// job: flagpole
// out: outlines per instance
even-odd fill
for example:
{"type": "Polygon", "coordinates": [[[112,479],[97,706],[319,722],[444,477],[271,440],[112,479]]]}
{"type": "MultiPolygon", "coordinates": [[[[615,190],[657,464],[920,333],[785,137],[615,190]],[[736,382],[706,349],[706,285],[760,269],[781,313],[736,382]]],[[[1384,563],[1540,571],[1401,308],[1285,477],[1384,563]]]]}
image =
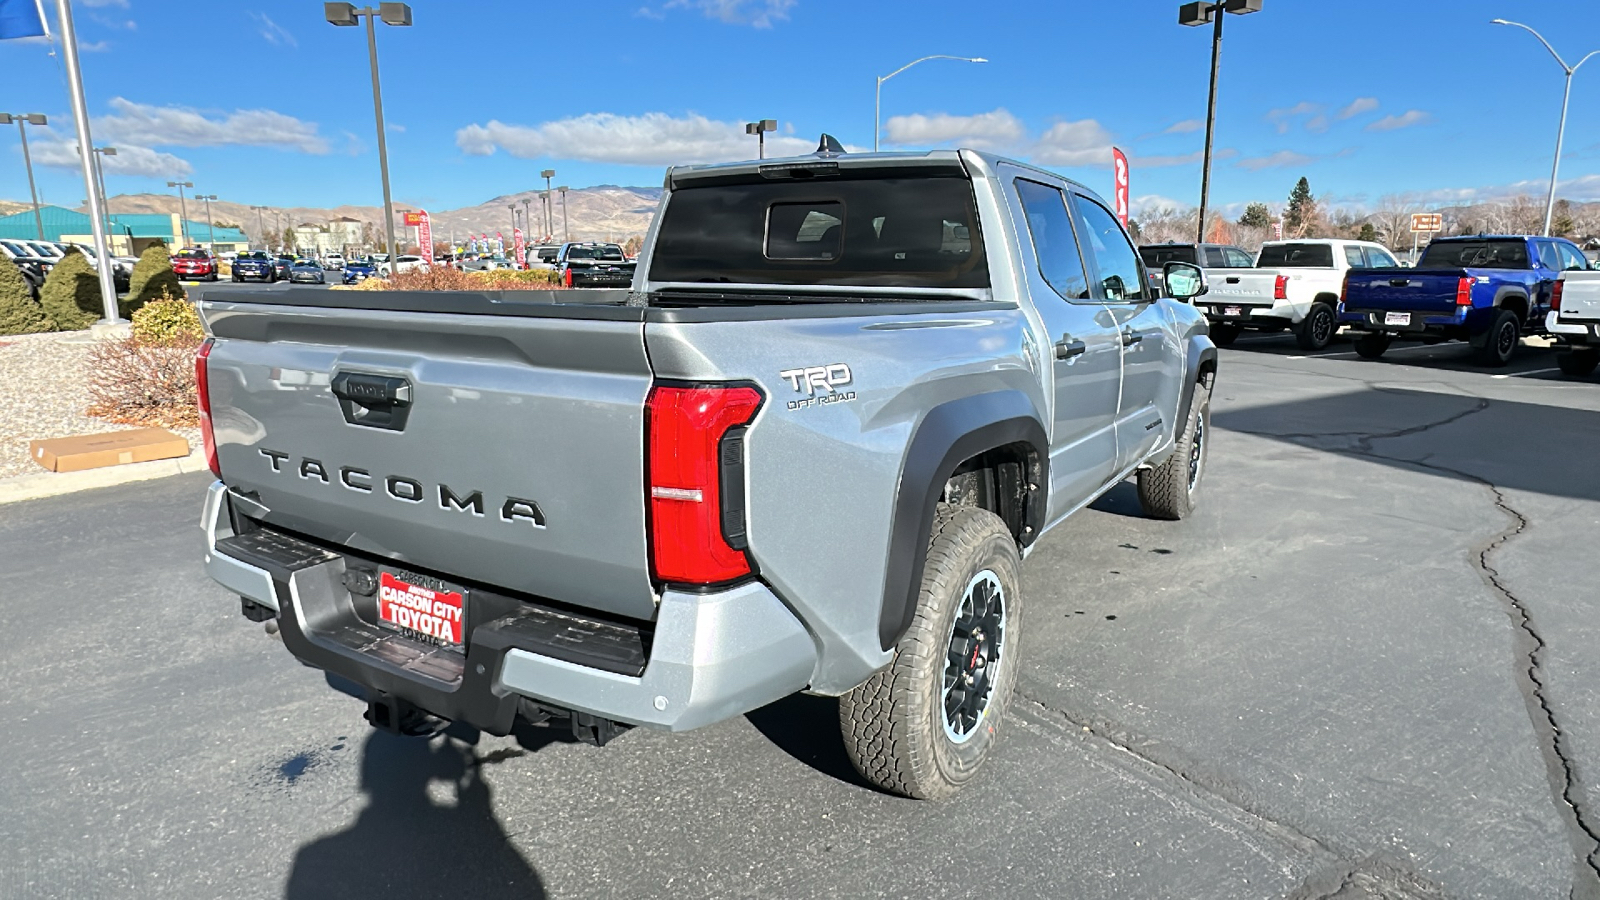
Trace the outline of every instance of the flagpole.
{"type": "Polygon", "coordinates": [[[85,182],[99,278],[102,292],[104,317],[99,324],[119,324],[127,322],[119,317],[113,273],[113,265],[104,225],[102,200],[97,189],[94,166],[93,146],[72,15],[70,0],[57,0],[59,28],[80,152],[80,162],[85,182]]]}

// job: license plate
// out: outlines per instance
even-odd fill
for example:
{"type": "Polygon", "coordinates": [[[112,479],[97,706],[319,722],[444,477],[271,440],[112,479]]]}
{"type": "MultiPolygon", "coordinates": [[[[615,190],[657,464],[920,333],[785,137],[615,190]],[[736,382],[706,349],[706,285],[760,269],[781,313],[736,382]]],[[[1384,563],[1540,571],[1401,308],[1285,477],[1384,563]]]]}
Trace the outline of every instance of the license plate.
{"type": "Polygon", "coordinates": [[[420,641],[450,647],[458,647],[463,643],[464,627],[464,605],[463,594],[431,579],[408,576],[404,578],[385,570],[380,576],[378,613],[380,621],[398,629],[407,636],[420,641]],[[429,581],[428,585],[413,583],[418,581],[429,581]]]}
{"type": "Polygon", "coordinates": [[[1384,325],[1401,326],[1409,326],[1411,323],[1411,313],[1404,313],[1389,312],[1385,314],[1384,325]]]}
{"type": "Polygon", "coordinates": [[[1224,308],[1224,315],[1229,316],[1238,316],[1242,315],[1242,308],[1238,306],[1228,306],[1224,308]]]}

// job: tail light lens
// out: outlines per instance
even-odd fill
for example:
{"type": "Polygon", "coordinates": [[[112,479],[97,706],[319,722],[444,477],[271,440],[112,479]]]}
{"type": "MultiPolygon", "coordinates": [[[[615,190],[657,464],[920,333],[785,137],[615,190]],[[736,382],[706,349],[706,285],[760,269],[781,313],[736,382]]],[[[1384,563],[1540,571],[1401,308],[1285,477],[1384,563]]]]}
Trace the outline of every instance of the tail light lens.
{"type": "Polygon", "coordinates": [[[216,476],[221,477],[216,444],[213,429],[211,404],[209,394],[208,359],[214,344],[214,339],[207,338],[196,353],[196,382],[200,424],[205,454],[209,468],[216,476]]]}
{"type": "Polygon", "coordinates": [[[1564,280],[1557,280],[1554,284],[1552,289],[1551,302],[1552,311],[1560,312],[1564,290],[1564,280]]]}
{"type": "Polygon", "coordinates": [[[1350,276],[1347,270],[1342,281],[1339,295],[1338,304],[1340,312],[1343,312],[1345,301],[1348,294],[1350,276]]]}
{"type": "Polygon", "coordinates": [[[1464,307],[1472,305],[1471,292],[1475,279],[1468,277],[1461,277],[1458,281],[1455,303],[1457,306],[1464,307]]]}
{"type": "Polygon", "coordinates": [[[753,386],[657,386],[650,391],[646,411],[647,471],[652,571],[660,582],[706,586],[730,581],[751,573],[750,562],[742,548],[744,527],[742,427],[752,421],[764,398],[753,386]]]}
{"type": "Polygon", "coordinates": [[[1275,278],[1274,295],[1274,300],[1287,300],[1287,286],[1289,279],[1287,275],[1280,275],[1275,278]]]}

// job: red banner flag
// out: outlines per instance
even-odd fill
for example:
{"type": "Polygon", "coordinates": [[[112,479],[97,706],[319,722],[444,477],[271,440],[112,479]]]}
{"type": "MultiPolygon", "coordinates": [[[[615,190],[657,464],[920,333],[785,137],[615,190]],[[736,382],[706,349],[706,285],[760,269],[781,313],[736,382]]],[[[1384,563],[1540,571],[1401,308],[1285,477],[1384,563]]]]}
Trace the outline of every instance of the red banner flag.
{"type": "Polygon", "coordinates": [[[1129,197],[1130,183],[1129,163],[1125,154],[1119,148],[1113,148],[1114,153],[1115,205],[1115,212],[1123,226],[1127,228],[1130,212],[1130,201],[1129,197]]]}

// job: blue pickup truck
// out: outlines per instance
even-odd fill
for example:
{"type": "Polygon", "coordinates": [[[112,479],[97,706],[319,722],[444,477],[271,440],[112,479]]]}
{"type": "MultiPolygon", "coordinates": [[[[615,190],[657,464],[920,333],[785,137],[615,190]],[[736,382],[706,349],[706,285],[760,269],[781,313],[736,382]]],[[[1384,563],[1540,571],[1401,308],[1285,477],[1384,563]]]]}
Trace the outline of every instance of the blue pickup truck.
{"type": "Polygon", "coordinates": [[[1354,335],[1357,354],[1371,360],[1382,356],[1395,338],[1437,342],[1452,340],[1471,342],[1478,363],[1496,367],[1509,363],[1523,335],[1543,332],[1553,288],[1563,271],[1588,269],[1586,258],[1577,246],[1561,238],[1480,235],[1436,239],[1427,247],[1415,268],[1361,268],[1348,271],[1340,300],[1340,322],[1354,335]]]}

